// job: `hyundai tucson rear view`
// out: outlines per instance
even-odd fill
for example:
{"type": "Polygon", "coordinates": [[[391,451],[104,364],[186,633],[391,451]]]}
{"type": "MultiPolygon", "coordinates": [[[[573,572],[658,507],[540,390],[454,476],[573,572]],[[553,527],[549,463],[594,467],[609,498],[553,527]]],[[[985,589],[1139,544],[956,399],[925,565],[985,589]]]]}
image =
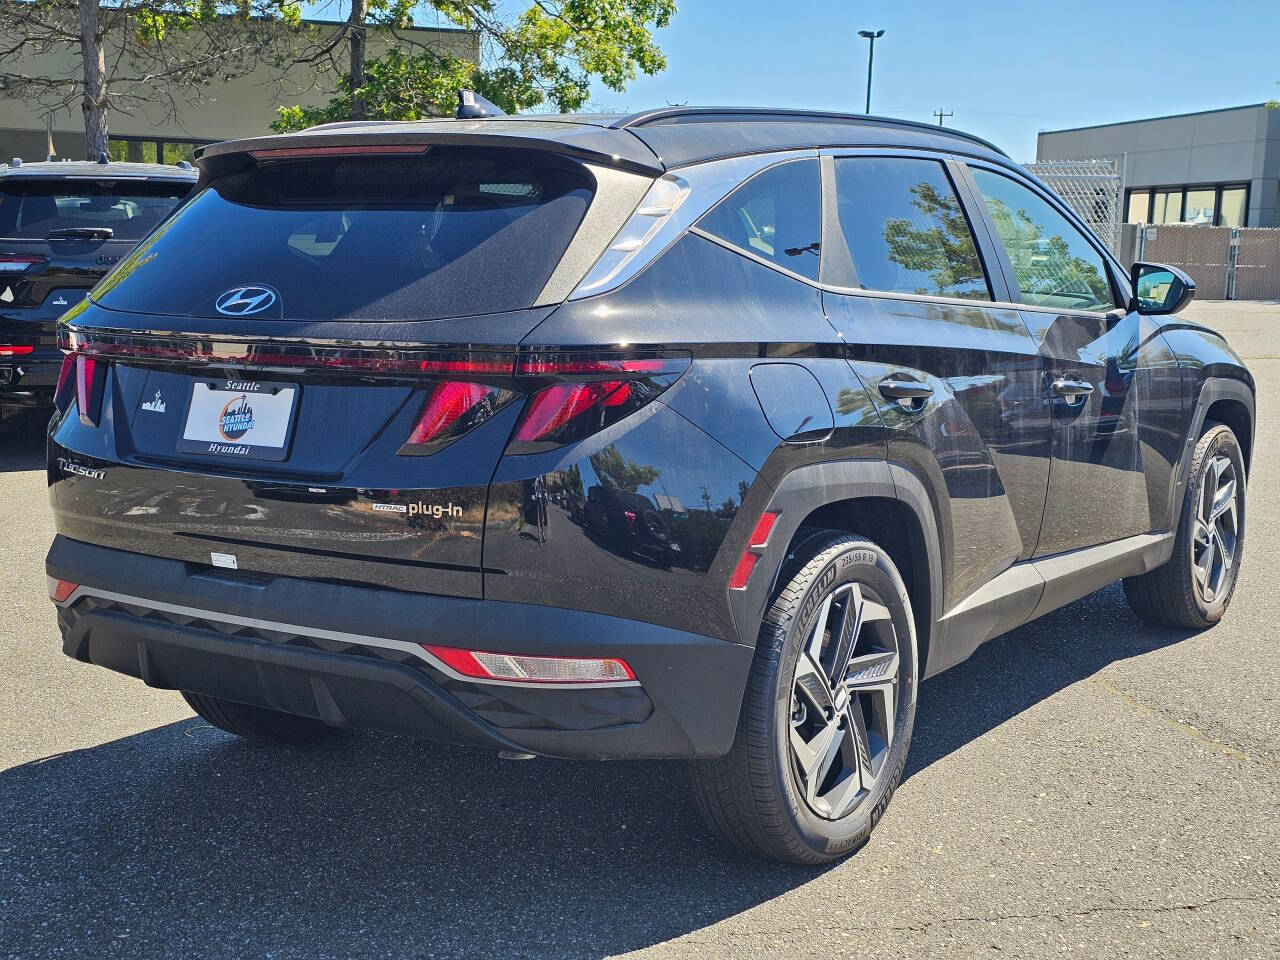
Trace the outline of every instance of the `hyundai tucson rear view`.
{"type": "Polygon", "coordinates": [[[63,360],[49,436],[49,490],[58,529],[46,565],[66,654],[181,693],[208,723],[254,740],[299,742],[343,728],[371,728],[522,756],[687,759],[703,819],[725,840],[776,859],[817,864],[854,851],[881,818],[903,773],[921,680],[965,659],[980,643],[1117,579],[1144,618],[1202,628],[1223,616],[1239,572],[1253,424],[1253,378],[1217,334],[1171,316],[1195,293],[1189,277],[1156,263],[1125,270],[1059,200],[992,146],[962,133],[891,120],[816,113],[675,108],[628,116],[505,118],[338,125],[205,148],[195,191],[58,323],[63,360]]]}

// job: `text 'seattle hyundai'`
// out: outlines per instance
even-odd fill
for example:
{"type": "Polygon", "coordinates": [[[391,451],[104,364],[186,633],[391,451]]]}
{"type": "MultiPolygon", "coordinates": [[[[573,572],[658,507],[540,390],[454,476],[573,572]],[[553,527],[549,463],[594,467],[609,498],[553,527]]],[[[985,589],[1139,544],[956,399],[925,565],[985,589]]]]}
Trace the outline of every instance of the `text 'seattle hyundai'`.
{"type": "Polygon", "coordinates": [[[883,814],[904,769],[921,681],[967,658],[979,644],[1120,578],[1135,613],[1150,622],[1203,629],[1223,617],[1240,571],[1255,403],[1253,379],[1220,335],[1177,315],[1195,287],[1178,269],[1139,262],[1128,272],[1060,200],[991,145],[962,133],[888,119],[786,111],[670,108],[629,116],[507,117],[338,125],[205,148],[196,190],[59,322],[62,365],[47,468],[58,532],[46,566],[67,654],[181,693],[210,724],[257,740],[302,741],[338,728],[370,727],[526,756],[689,759],[697,805],[717,835],[772,858],[816,864],[856,850],[883,814]]]}

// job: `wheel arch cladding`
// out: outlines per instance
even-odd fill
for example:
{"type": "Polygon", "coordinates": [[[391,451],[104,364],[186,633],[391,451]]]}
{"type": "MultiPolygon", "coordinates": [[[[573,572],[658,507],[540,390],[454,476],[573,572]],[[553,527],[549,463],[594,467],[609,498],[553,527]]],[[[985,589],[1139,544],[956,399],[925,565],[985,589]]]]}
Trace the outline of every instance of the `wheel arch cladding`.
{"type": "MultiPolygon", "coordinates": [[[[1211,402],[1205,413],[1205,422],[1216,422],[1228,426],[1235,435],[1239,444],[1247,475],[1250,469],[1253,440],[1253,421],[1250,409],[1240,400],[1235,398],[1222,397],[1211,402]]],[[[1199,431],[1203,432],[1203,423],[1199,431]]]]}
{"type": "Polygon", "coordinates": [[[732,598],[737,622],[758,628],[779,580],[787,574],[790,554],[816,529],[832,529],[867,537],[884,548],[906,582],[917,630],[921,671],[926,664],[933,624],[937,622],[942,585],[941,555],[937,528],[927,491],[915,476],[882,460],[850,460],[811,464],[794,469],[780,480],[768,508],[779,515],[763,558],[770,577],[753,578],[746,589],[732,598]]]}

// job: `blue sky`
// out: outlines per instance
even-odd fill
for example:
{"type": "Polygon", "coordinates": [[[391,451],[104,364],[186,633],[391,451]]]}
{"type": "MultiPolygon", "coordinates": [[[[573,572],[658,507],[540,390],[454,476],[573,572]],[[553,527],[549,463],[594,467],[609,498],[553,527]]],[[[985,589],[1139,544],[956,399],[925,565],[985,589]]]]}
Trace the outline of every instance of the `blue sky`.
{"type": "Polygon", "coordinates": [[[886,35],[876,42],[872,112],[932,122],[935,108],[955,111],[946,122],[993,140],[1018,160],[1034,159],[1036,131],[1254,103],[1280,96],[1280,1],[1260,0],[1133,2],[1129,0],[1069,0],[1057,3],[932,0],[892,3],[859,3],[837,0],[680,0],[680,12],[657,38],[668,58],[668,69],[655,77],[642,77],[621,95],[596,85],[592,107],[634,109],[688,101],[692,104],[790,106],[862,111],[865,89],[867,42],[856,35],[859,28],[884,28],[886,35]]]}

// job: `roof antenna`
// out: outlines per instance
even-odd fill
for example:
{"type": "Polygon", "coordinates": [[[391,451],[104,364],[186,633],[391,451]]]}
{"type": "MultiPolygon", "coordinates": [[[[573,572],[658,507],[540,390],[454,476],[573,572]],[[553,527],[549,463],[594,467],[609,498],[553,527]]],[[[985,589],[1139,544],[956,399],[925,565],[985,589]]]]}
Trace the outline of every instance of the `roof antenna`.
{"type": "Polygon", "coordinates": [[[508,115],[503,110],[482,96],[469,89],[458,89],[458,105],[455,115],[455,119],[476,119],[508,115]]]}

